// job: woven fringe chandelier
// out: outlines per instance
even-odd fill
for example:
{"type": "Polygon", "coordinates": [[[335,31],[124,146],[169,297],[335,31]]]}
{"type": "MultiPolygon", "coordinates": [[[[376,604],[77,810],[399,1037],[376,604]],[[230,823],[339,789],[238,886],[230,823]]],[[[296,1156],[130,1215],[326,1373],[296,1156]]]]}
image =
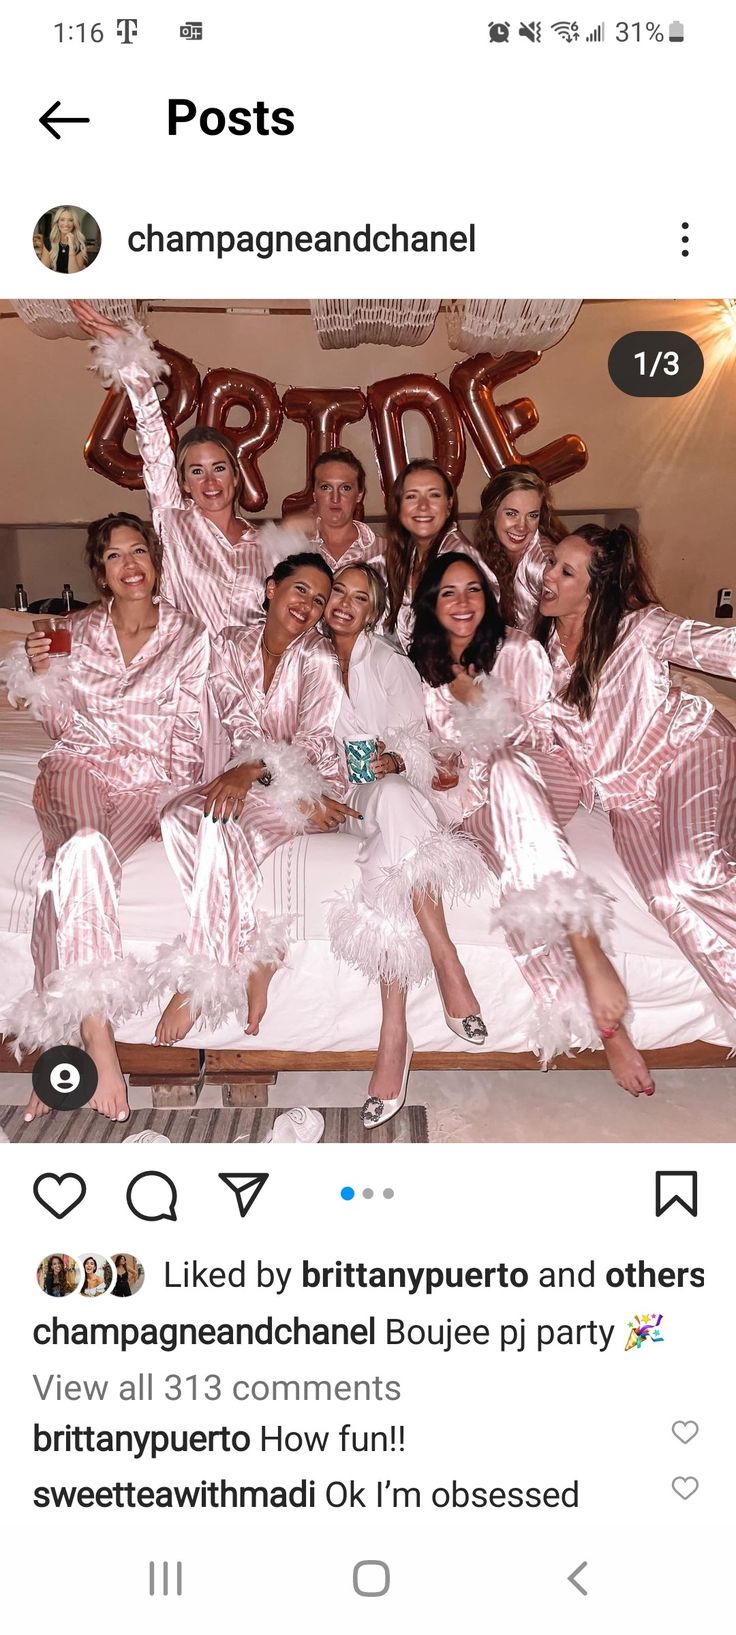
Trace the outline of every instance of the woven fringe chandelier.
{"type": "MultiPolygon", "coordinates": [[[[63,300],[17,300],[12,303],[21,320],[36,334],[48,339],[69,338],[85,340],[84,333],[75,318],[67,301],[63,300]]],[[[119,323],[124,323],[131,318],[144,323],[148,303],[124,299],[98,299],[89,303],[98,313],[119,323]]]]}
{"type": "Polygon", "coordinates": [[[418,346],[427,340],[433,329],[440,307],[440,300],[368,299],[364,300],[347,300],[333,299],[309,303],[322,349],[339,349],[354,348],[362,344],[373,344],[397,346],[418,346]]]}
{"type": "Polygon", "coordinates": [[[499,358],[516,351],[545,350],[555,345],[570,329],[582,305],[582,301],[560,300],[523,300],[455,300],[449,303],[447,323],[449,345],[455,350],[470,354],[485,352],[499,358]]]}

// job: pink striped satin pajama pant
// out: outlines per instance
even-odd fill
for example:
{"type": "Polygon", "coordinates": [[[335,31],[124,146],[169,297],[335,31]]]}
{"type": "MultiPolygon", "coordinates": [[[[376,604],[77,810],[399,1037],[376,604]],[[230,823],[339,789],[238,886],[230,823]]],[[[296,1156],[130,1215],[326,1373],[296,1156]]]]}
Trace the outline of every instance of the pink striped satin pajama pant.
{"type": "Polygon", "coordinates": [[[36,990],[40,991],[50,971],[90,963],[105,964],[122,956],[119,910],[123,863],[146,841],[157,836],[160,792],[143,789],[121,791],[92,769],[85,757],[49,754],[42,765],[33,791],[33,804],[42,833],[45,861],[37,898],[32,935],[36,990]]]}
{"type": "Polygon", "coordinates": [[[692,747],[680,755],[660,777],[657,802],[638,809],[619,809],[609,812],[616,849],[651,911],[726,1010],[731,1023],[728,1039],[736,1045],[736,737],[722,735],[715,727],[707,727],[692,747]]]}
{"type": "MultiPolygon", "coordinates": [[[[162,834],[169,860],[177,877],[191,916],[186,948],[194,955],[201,955],[221,965],[235,967],[246,950],[256,923],[254,904],[261,884],[260,864],[275,848],[294,837],[294,830],[266,800],[251,788],[241,817],[224,823],[203,815],[204,795],[201,787],[191,789],[164,808],[161,817],[162,834]]],[[[318,832],[311,824],[305,832],[318,832]]]]}
{"type": "MultiPolygon", "coordinates": [[[[500,886],[501,902],[508,892],[534,889],[550,874],[572,878],[578,873],[577,859],[562,834],[561,824],[569,822],[578,804],[579,785],[569,764],[556,757],[509,750],[498,753],[490,764],[488,801],[464,819],[462,828],[477,843],[500,886]]],[[[540,1010],[589,1016],[585,992],[566,936],[528,951],[514,932],[504,932],[519,969],[532,990],[540,1010]]]]}

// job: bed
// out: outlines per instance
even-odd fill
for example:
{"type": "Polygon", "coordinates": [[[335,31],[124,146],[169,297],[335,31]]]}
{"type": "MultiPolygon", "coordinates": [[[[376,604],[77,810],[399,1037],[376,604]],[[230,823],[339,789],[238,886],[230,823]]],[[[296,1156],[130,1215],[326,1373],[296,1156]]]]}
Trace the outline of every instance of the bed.
{"type": "MultiPolygon", "coordinates": [[[[244,1100],[265,1100],[267,1087],[279,1069],[369,1067],[379,1028],[379,996],[359,974],[334,962],[327,939],[324,908],[329,899],[355,882],[358,840],[340,834],[299,837],[281,848],[264,864],[261,903],[270,913],[290,915],[293,941],[288,963],[272,982],[268,1013],[255,1040],[244,1037],[233,1020],[216,1031],[194,1030],[180,1049],[160,1051],[151,1046],[158,1010],[157,1006],[121,1025],[118,1035],[124,1067],[151,1083],[215,1077],[242,1087],[244,1100]]],[[[632,999],[634,1039],[656,1065],[711,1065],[725,1061],[729,1055],[716,1001],[646,908],[618,862],[604,815],[578,810],[568,831],[583,868],[603,884],[615,902],[612,953],[632,999]]],[[[417,1067],[530,1067],[537,1063],[529,1048],[530,994],[499,932],[487,932],[493,897],[449,908],[448,923],[479,999],[489,1034],[485,1050],[463,1050],[445,1026],[434,985],[411,992],[407,1011],[417,1067]]],[[[38,722],[4,704],[0,708],[0,987],[4,1005],[33,984],[30,939],[35,889],[42,861],[40,837],[30,800],[38,762],[49,742],[38,722]]],[[[160,842],[150,842],[125,866],[120,917],[125,950],[145,958],[186,930],[186,911],[160,842]]],[[[603,1056],[586,1052],[564,1060],[567,1066],[598,1067],[603,1056]]],[[[723,711],[736,720],[736,701],[712,692],[723,711]]],[[[19,1070],[9,1051],[2,1047],[0,1070],[19,1070]]],[[[689,685],[713,692],[703,677],[688,676],[689,685]]]]}

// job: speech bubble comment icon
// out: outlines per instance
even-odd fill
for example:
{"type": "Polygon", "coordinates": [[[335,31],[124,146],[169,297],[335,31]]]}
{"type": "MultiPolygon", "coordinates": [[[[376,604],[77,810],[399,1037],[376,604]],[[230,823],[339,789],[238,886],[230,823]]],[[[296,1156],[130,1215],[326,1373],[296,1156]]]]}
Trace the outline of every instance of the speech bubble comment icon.
{"type": "Polygon", "coordinates": [[[177,1190],[171,1178],[162,1172],[150,1170],[139,1173],[130,1180],[126,1193],[126,1201],[131,1212],[139,1219],[148,1222],[156,1222],[162,1220],[176,1222],[177,1190]]]}

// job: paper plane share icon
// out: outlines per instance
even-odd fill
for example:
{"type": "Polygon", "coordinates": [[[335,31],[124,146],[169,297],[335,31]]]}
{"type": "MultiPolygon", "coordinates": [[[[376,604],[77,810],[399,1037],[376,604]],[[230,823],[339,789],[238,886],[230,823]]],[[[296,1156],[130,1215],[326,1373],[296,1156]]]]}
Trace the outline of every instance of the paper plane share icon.
{"type": "Polygon", "coordinates": [[[219,1177],[227,1187],[231,1189],[236,1198],[240,1217],[244,1218],[255,1202],[269,1177],[266,1173],[219,1172],[219,1177]]]}

